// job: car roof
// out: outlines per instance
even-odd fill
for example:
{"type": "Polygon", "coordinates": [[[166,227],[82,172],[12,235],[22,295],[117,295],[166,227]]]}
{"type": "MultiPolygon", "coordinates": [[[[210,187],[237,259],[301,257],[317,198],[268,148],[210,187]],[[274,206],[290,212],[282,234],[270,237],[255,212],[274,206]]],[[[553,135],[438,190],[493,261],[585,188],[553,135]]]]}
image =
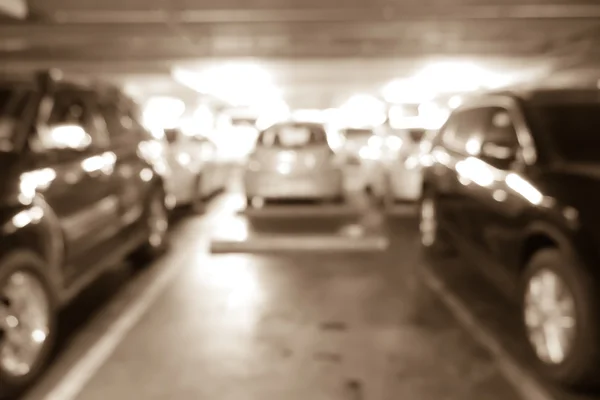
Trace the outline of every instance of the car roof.
{"type": "Polygon", "coordinates": [[[544,104],[586,103],[600,103],[600,90],[597,85],[592,85],[587,83],[562,85],[551,81],[546,83],[541,83],[486,92],[467,97],[465,104],[474,103],[494,97],[507,97],[527,103],[544,104]]]}
{"type": "MultiPolygon", "coordinates": [[[[115,95],[120,97],[124,96],[120,89],[116,86],[109,83],[81,77],[64,75],[58,70],[53,81],[57,88],[66,89],[71,89],[95,91],[102,95],[115,96],[115,95]]],[[[38,72],[6,72],[0,73],[0,86],[5,87],[18,87],[16,86],[36,87],[37,83],[38,72]]],[[[53,72],[48,71],[51,75],[53,72]]]]}

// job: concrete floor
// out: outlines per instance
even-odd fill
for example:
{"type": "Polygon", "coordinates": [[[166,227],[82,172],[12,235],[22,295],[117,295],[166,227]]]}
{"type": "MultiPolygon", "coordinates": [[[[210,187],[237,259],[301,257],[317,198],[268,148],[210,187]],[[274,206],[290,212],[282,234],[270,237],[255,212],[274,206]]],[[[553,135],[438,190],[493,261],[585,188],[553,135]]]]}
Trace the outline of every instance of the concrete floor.
{"type": "MultiPolygon", "coordinates": [[[[215,207],[206,217],[192,216],[179,223],[173,235],[174,246],[171,252],[146,270],[133,276],[123,268],[93,288],[63,316],[67,332],[52,369],[26,400],[123,400],[138,399],[301,400],[387,400],[397,399],[434,400],[511,400],[520,397],[502,376],[493,361],[457,323],[442,303],[418,282],[416,271],[424,266],[415,238],[414,223],[407,218],[395,221],[392,246],[386,250],[351,254],[345,252],[246,255],[242,254],[208,254],[209,237],[232,219],[231,209],[215,207]],[[113,326],[166,270],[173,271],[170,279],[150,307],[130,329],[123,329],[115,336],[113,326]],[[90,349],[113,334],[114,352],[104,351],[106,358],[90,356],[90,349]]],[[[337,229],[335,221],[329,220],[330,228],[332,236],[337,229]]]]}

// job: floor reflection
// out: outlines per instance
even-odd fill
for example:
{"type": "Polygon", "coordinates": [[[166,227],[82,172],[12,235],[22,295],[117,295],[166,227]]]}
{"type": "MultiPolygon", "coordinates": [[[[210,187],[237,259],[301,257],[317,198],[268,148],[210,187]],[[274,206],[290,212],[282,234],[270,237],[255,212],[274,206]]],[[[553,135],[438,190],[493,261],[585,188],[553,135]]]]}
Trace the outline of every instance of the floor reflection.
{"type": "Polygon", "coordinates": [[[213,233],[212,238],[231,241],[243,241],[248,239],[250,235],[250,229],[248,220],[246,218],[239,216],[229,216],[222,219],[213,233]]]}

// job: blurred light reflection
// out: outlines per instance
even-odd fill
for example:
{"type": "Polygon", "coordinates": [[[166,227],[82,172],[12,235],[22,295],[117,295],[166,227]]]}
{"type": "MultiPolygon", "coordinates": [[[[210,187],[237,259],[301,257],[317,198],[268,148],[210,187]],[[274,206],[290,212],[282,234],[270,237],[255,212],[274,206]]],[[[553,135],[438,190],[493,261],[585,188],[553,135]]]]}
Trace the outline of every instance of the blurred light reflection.
{"type": "Polygon", "coordinates": [[[216,289],[218,298],[223,301],[227,313],[219,315],[221,322],[229,327],[233,325],[238,328],[247,329],[253,329],[260,315],[261,305],[264,299],[264,291],[261,285],[255,260],[245,255],[223,255],[206,267],[201,270],[201,279],[212,289],[216,289]]]}
{"type": "Polygon", "coordinates": [[[249,229],[248,222],[245,218],[233,216],[232,217],[226,218],[217,226],[213,234],[213,238],[218,238],[228,240],[239,241],[243,241],[249,239],[249,229]]]}

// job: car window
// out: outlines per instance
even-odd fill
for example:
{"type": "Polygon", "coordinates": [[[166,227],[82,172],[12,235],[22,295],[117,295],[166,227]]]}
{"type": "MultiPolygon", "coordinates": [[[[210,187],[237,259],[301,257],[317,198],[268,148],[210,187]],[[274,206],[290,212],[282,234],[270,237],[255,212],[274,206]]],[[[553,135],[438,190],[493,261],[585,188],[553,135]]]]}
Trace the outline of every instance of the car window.
{"type": "Polygon", "coordinates": [[[142,121],[143,115],[140,105],[129,99],[125,103],[123,109],[123,113],[124,111],[122,122],[125,126],[129,126],[131,123],[131,129],[135,134],[136,138],[140,140],[154,140],[155,138],[147,128],[143,125],[142,121]]]}
{"type": "Polygon", "coordinates": [[[153,139],[151,135],[139,122],[138,111],[135,106],[126,101],[116,101],[112,99],[101,104],[101,112],[105,120],[111,140],[115,145],[133,145],[143,140],[153,139]]]}
{"type": "Polygon", "coordinates": [[[534,104],[529,107],[529,115],[535,129],[542,135],[548,139],[558,155],[567,162],[600,163],[600,102],[585,101],[577,101],[569,102],[564,99],[559,99],[554,102],[547,104],[534,104]]]}
{"type": "Polygon", "coordinates": [[[29,88],[10,87],[0,88],[0,118],[7,118],[12,121],[9,123],[0,124],[0,151],[12,151],[17,141],[16,137],[19,124],[24,123],[24,119],[31,103],[33,92],[29,88]]]}
{"type": "Polygon", "coordinates": [[[98,113],[96,100],[93,94],[85,91],[73,90],[61,90],[55,95],[50,114],[44,127],[39,128],[37,134],[31,141],[32,150],[36,152],[44,152],[50,150],[83,150],[91,147],[100,148],[105,148],[109,142],[106,126],[98,113]]]}
{"type": "Polygon", "coordinates": [[[328,146],[327,135],[323,127],[317,125],[303,124],[283,124],[276,125],[262,132],[259,136],[257,143],[259,147],[292,148],[301,148],[314,145],[324,145],[328,146]]]}
{"type": "Polygon", "coordinates": [[[481,146],[484,142],[506,147],[518,146],[516,130],[513,122],[508,111],[500,107],[480,107],[457,112],[454,116],[454,120],[450,122],[451,128],[443,133],[442,141],[446,147],[453,151],[465,154],[476,155],[480,152],[481,146]]]}
{"type": "Polygon", "coordinates": [[[475,108],[457,112],[455,117],[454,128],[444,135],[443,141],[446,147],[453,151],[469,154],[477,152],[472,147],[472,143],[480,143],[486,124],[488,113],[487,109],[479,108],[475,108]]]}
{"type": "Polygon", "coordinates": [[[432,147],[441,145],[450,149],[452,149],[455,147],[456,137],[456,131],[460,117],[460,112],[456,112],[451,115],[443,126],[439,130],[438,134],[435,138],[432,143],[432,147]]]}
{"type": "Polygon", "coordinates": [[[115,102],[108,102],[101,105],[101,113],[105,120],[110,138],[113,143],[120,143],[129,139],[127,134],[131,129],[131,122],[129,117],[127,117],[115,102]]]}
{"type": "Polygon", "coordinates": [[[512,119],[508,110],[498,107],[494,108],[489,108],[486,126],[482,140],[487,143],[491,143],[502,146],[511,147],[518,147],[518,141],[516,129],[512,119]]]}
{"type": "Polygon", "coordinates": [[[32,91],[25,88],[0,88],[0,117],[8,117],[19,118],[24,114],[32,94],[32,91]]]}

